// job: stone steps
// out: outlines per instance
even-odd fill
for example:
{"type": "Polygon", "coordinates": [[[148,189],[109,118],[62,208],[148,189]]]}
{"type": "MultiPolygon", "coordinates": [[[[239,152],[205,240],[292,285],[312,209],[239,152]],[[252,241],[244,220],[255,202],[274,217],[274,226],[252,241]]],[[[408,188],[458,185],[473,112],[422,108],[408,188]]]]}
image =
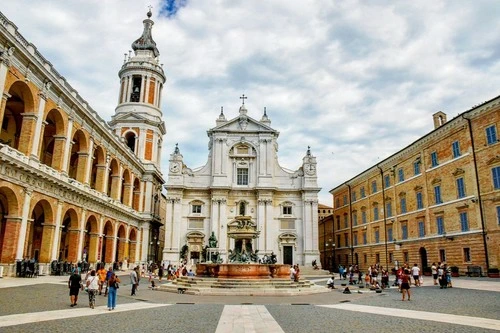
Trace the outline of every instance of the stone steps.
{"type": "Polygon", "coordinates": [[[317,286],[309,280],[302,280],[297,283],[287,279],[221,279],[209,278],[187,277],[181,277],[169,284],[160,285],[157,290],[161,291],[190,294],[193,295],[230,295],[279,296],[288,296],[306,294],[311,294],[329,291],[325,286],[317,286]]]}

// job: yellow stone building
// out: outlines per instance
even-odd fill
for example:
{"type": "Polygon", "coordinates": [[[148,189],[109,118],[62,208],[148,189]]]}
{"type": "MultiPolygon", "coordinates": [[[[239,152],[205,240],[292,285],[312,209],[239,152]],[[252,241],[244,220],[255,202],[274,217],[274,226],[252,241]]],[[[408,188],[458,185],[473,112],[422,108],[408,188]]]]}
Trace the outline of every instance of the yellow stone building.
{"type": "Polygon", "coordinates": [[[160,170],[161,146],[165,129],[160,108],[160,98],[165,76],[158,59],[159,53],[151,36],[152,21],[150,12],[144,22],[144,34],[132,44],[134,53],[125,60],[119,73],[120,83],[117,83],[118,106],[111,122],[106,123],[37,49],[20,34],[16,25],[0,13],[0,156],[0,265],[7,276],[15,274],[16,261],[27,257],[37,260],[45,273],[53,260],[73,262],[82,261],[111,263],[117,261],[134,264],[157,259],[163,247],[164,233],[160,230],[163,222],[159,215],[165,216],[165,197],[160,193],[164,181],[160,170]]]}
{"type": "Polygon", "coordinates": [[[406,262],[412,265],[416,263],[425,269],[435,262],[446,262],[449,266],[458,266],[460,274],[465,274],[469,266],[480,266],[485,276],[488,268],[498,268],[500,264],[500,139],[498,132],[500,124],[500,96],[469,109],[448,122],[443,112],[434,113],[434,130],[382,161],[331,190],[334,208],[333,216],[336,262],[343,265],[358,264],[363,270],[369,265],[378,263],[391,267],[406,262]]]}

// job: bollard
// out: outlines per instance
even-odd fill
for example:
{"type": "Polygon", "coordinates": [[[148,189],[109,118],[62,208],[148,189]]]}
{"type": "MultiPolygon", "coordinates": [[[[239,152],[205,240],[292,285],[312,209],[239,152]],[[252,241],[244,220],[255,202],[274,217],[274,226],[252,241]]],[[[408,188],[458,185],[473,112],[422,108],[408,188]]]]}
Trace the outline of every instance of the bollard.
{"type": "Polygon", "coordinates": [[[3,274],[4,268],[3,266],[0,266],[0,278],[3,278],[3,274]]]}
{"type": "Polygon", "coordinates": [[[39,270],[38,275],[40,276],[44,275],[43,270],[44,267],[43,266],[39,266],[39,270]]]}

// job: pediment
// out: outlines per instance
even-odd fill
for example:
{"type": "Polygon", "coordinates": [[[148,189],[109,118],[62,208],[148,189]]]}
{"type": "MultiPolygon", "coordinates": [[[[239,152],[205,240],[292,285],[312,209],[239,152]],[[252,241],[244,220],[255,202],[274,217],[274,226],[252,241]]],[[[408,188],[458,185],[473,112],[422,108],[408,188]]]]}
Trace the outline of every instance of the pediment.
{"type": "Polygon", "coordinates": [[[131,112],[127,112],[129,113],[123,113],[118,115],[112,120],[113,122],[122,121],[131,121],[129,120],[136,121],[138,120],[143,121],[147,119],[137,113],[131,112]]]}
{"type": "Polygon", "coordinates": [[[277,131],[266,125],[250,117],[246,116],[239,116],[232,119],[212,129],[208,132],[269,132],[277,132],[277,131]]]}

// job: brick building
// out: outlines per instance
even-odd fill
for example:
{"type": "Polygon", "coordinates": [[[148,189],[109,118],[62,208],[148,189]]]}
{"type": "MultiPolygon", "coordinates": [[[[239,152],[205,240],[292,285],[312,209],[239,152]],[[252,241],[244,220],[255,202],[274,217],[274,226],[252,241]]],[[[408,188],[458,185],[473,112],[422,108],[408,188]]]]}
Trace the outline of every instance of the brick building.
{"type": "Polygon", "coordinates": [[[0,131],[0,264],[4,269],[4,274],[14,274],[16,260],[28,257],[36,259],[45,270],[53,260],[73,262],[86,260],[90,263],[124,261],[134,264],[157,258],[163,246],[163,233],[159,232],[163,223],[160,217],[160,209],[165,198],[160,192],[164,181],[160,170],[161,146],[165,129],[160,108],[160,97],[165,77],[158,59],[159,53],[151,36],[152,21],[150,12],[144,22],[144,33],[132,45],[134,53],[125,60],[119,73],[120,82],[119,102],[112,120],[107,124],[37,50],[33,44],[25,40],[13,23],[0,13],[0,119],[0,131]]]}
{"type": "Polygon", "coordinates": [[[333,216],[337,264],[358,264],[363,268],[375,263],[391,267],[398,262],[418,263],[422,267],[429,267],[433,262],[446,261],[449,265],[459,267],[461,275],[465,273],[469,265],[481,266],[484,274],[488,267],[494,268],[500,265],[500,146],[498,132],[500,121],[500,96],[468,110],[447,122],[445,113],[439,112],[434,115],[434,130],[406,147],[330,191],[333,196],[334,211],[333,216]]]}

